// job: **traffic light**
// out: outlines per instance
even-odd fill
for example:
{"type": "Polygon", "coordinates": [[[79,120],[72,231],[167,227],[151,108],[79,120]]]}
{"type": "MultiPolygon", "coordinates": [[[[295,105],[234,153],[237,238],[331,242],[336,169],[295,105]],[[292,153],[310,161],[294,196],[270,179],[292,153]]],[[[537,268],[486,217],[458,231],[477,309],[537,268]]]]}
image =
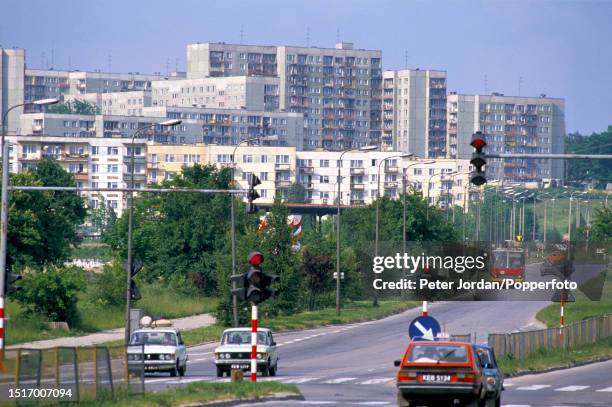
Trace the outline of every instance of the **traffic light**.
{"type": "Polygon", "coordinates": [[[132,259],[132,265],[131,270],[128,266],[127,260],[124,264],[124,270],[127,272],[131,272],[130,285],[130,300],[135,301],[140,300],[142,297],[140,292],[136,284],[133,279],[136,274],[143,268],[142,262],[138,259],[132,259]]]}
{"type": "Polygon", "coordinates": [[[16,260],[14,256],[8,255],[7,257],[7,261],[5,275],[5,296],[17,292],[23,288],[17,285],[16,285],[18,281],[22,279],[22,277],[20,274],[11,272],[13,265],[16,260]]]}
{"type": "Polygon", "coordinates": [[[260,252],[254,251],[248,255],[249,268],[248,272],[236,275],[232,275],[231,280],[236,283],[236,289],[232,289],[231,293],[241,300],[250,302],[256,305],[276,295],[278,290],[268,287],[278,279],[277,276],[264,273],[259,267],[263,263],[264,257],[260,252]]]}
{"type": "Polygon", "coordinates": [[[471,140],[470,145],[474,147],[475,151],[472,155],[470,162],[475,168],[470,177],[470,182],[476,186],[480,186],[487,182],[486,179],[485,173],[482,167],[486,165],[486,156],[482,150],[487,144],[483,133],[479,131],[474,133],[471,140]]]}
{"type": "Polygon", "coordinates": [[[256,186],[261,184],[260,179],[254,174],[249,174],[249,187],[247,195],[248,202],[247,209],[247,213],[251,214],[257,212],[257,206],[252,202],[261,196],[258,193],[255,189],[256,186]]]}

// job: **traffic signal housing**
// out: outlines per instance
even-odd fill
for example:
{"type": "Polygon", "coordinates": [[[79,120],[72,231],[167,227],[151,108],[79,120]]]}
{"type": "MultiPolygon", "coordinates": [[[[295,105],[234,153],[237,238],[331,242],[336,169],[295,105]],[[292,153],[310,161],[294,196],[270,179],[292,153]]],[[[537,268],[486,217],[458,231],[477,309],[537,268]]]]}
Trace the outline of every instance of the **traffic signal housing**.
{"type": "Polygon", "coordinates": [[[260,197],[259,193],[255,189],[255,187],[261,184],[260,179],[254,174],[249,174],[249,187],[247,195],[248,204],[247,205],[247,213],[251,214],[257,212],[257,206],[252,202],[260,197]]]}
{"type": "Polygon", "coordinates": [[[485,174],[483,167],[487,164],[486,160],[486,156],[483,152],[483,148],[487,145],[484,134],[479,131],[473,134],[470,144],[475,150],[470,161],[474,168],[474,171],[470,175],[470,182],[477,186],[481,186],[487,182],[485,174]]]}
{"type": "Polygon", "coordinates": [[[7,255],[7,261],[5,273],[5,284],[4,288],[5,290],[4,295],[8,295],[16,292],[21,290],[23,288],[16,284],[23,278],[20,274],[11,272],[13,265],[16,261],[15,257],[11,255],[7,255]]]}
{"type": "Polygon", "coordinates": [[[231,280],[236,283],[236,288],[231,290],[231,293],[241,300],[250,302],[256,305],[276,295],[277,290],[269,286],[279,279],[277,276],[264,273],[259,266],[263,263],[264,257],[260,252],[254,251],[249,254],[248,258],[249,268],[248,272],[231,276],[231,280]]]}
{"type": "Polygon", "coordinates": [[[133,278],[143,267],[142,262],[138,259],[133,259],[132,264],[131,271],[128,265],[127,260],[124,264],[124,270],[130,273],[130,301],[136,301],[142,298],[140,291],[135,282],[133,278]]]}

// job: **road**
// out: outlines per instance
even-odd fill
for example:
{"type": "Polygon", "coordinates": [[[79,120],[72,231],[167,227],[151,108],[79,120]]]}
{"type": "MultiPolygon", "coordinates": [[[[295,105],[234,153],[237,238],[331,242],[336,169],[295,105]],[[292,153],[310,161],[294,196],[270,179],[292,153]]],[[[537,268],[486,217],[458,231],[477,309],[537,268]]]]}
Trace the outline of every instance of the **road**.
{"type": "MultiPolygon", "coordinates": [[[[261,379],[297,384],[305,397],[305,402],[269,402],[264,404],[272,406],[317,405],[360,406],[395,405],[395,389],[393,381],[396,370],[392,362],[400,358],[408,341],[407,328],[411,320],[420,314],[420,309],[414,309],[382,320],[342,326],[333,326],[295,332],[280,333],[275,336],[280,356],[278,377],[261,379]]],[[[612,406],[612,363],[603,363],[557,372],[510,379],[502,400],[502,406],[612,406]],[[571,373],[578,368],[579,374],[571,373]]],[[[494,333],[536,329],[541,326],[534,318],[535,313],[549,303],[544,301],[472,301],[466,302],[444,302],[432,304],[428,312],[441,322],[444,331],[455,334],[472,334],[476,341],[486,341],[488,333],[494,333]]],[[[146,380],[148,391],[198,381],[228,381],[228,378],[216,379],[212,356],[215,344],[207,344],[191,348],[187,376],[183,378],[172,378],[164,376],[149,376],[146,380]]],[[[530,265],[527,269],[527,279],[539,280],[539,265],[530,265]]]]}

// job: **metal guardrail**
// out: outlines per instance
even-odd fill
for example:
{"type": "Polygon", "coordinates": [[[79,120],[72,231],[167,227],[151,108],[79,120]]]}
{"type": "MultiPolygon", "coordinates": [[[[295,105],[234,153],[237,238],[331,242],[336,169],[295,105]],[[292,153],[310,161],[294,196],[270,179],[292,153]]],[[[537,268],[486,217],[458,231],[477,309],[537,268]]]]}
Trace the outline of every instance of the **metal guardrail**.
{"type": "Polygon", "coordinates": [[[144,369],[128,371],[126,363],[126,351],[124,347],[111,347],[94,346],[90,347],[60,347],[45,349],[32,349],[20,348],[5,350],[4,360],[0,365],[0,405],[6,406],[18,405],[25,402],[42,402],[46,404],[65,402],[77,402],[99,400],[120,392],[132,394],[144,394],[144,369]]]}
{"type": "Polygon", "coordinates": [[[541,349],[557,349],[593,343],[601,339],[607,338],[612,336],[612,313],[608,315],[581,320],[565,326],[562,328],[558,327],[539,330],[488,335],[488,342],[493,348],[497,356],[510,355],[517,359],[521,359],[541,349]]]}

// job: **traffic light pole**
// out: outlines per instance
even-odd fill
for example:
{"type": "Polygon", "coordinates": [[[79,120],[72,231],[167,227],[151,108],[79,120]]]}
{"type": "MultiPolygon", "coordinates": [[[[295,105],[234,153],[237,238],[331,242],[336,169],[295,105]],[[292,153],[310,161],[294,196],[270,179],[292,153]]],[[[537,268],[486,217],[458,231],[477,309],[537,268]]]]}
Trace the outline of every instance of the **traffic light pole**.
{"type": "Polygon", "coordinates": [[[250,368],[251,376],[251,382],[256,382],[257,372],[257,341],[258,319],[258,307],[255,303],[251,303],[252,308],[251,329],[252,327],[251,336],[251,364],[250,368]]]}
{"type": "Polygon", "coordinates": [[[605,160],[612,159],[612,154],[554,154],[550,153],[544,154],[531,154],[513,153],[509,153],[493,154],[485,153],[485,158],[523,158],[527,159],[531,158],[536,159],[600,159],[605,160]]]}

